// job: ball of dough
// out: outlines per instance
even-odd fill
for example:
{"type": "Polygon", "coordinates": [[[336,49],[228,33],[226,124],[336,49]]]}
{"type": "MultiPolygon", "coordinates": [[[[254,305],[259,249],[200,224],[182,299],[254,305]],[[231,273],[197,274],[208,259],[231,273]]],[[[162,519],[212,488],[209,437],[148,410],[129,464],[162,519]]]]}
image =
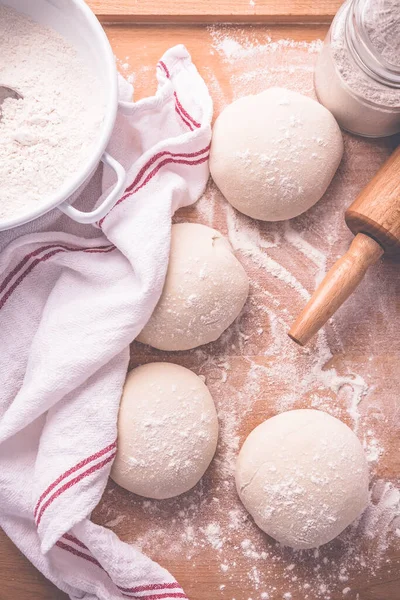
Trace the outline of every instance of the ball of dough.
{"type": "Polygon", "coordinates": [[[219,115],[214,126],[210,160],[210,168],[213,179],[227,200],[239,211],[253,218],[268,221],[278,221],[296,217],[311,207],[323,196],[339,165],[343,154],[343,139],[339,128],[332,114],[321,104],[301,94],[280,88],[271,88],[262,93],[241,98],[230,105],[219,115]]]}
{"type": "Polygon", "coordinates": [[[118,448],[111,474],[112,479],[121,486],[136,494],[150,498],[159,499],[174,497],[191,489],[201,478],[210,464],[216,449],[218,436],[218,423],[215,405],[207,387],[198,376],[186,368],[170,363],[152,363],[137,368],[129,373],[125,384],[120,407],[118,422],[118,448]]]}
{"type": "Polygon", "coordinates": [[[356,435],[342,422],[326,413],[315,410],[293,410],[278,415],[267,420],[253,430],[247,438],[239,454],[236,469],[236,484],[239,495],[244,505],[261,529],[284,545],[299,549],[317,547],[330,541],[338,535],[361,514],[368,504],[368,469],[363,449],[356,435]]]}
{"type": "Polygon", "coordinates": [[[204,225],[187,223],[173,225],[172,232],[170,260],[163,292],[150,320],[137,338],[141,342],[158,349],[170,351],[188,350],[215,340],[230,326],[240,313],[247,299],[249,288],[248,278],[242,266],[235,256],[229,243],[219,232],[204,225]]]}

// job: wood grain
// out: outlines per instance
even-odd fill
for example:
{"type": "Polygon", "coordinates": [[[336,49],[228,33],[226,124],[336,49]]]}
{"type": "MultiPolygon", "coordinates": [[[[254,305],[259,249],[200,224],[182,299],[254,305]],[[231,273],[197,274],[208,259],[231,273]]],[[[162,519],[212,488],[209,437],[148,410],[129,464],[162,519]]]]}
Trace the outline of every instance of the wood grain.
{"type": "Polygon", "coordinates": [[[368,268],[380,259],[385,250],[388,255],[400,252],[400,145],[344,214],[346,223],[356,236],[345,255],[338,260],[328,273],[294,323],[289,333],[290,337],[300,345],[305,345],[334,314],[356,289],[364,277],[368,268]]]}
{"type": "MultiPolygon", "coordinates": [[[[371,295],[364,281],[358,304],[350,301],[333,329],[328,330],[328,341],[334,355],[326,367],[340,372],[374,373],[374,398],[379,410],[391,415],[398,400],[400,338],[389,338],[394,325],[400,323],[400,307],[394,303],[400,292],[396,265],[385,264],[382,276],[385,280],[380,299],[380,307],[393,298],[393,314],[389,324],[372,307],[371,295]]],[[[217,52],[211,53],[212,33],[208,28],[194,25],[145,26],[107,25],[106,30],[120,63],[128,62],[135,74],[135,99],[146,96],[155,92],[154,68],[162,53],[173,44],[185,43],[201,73],[210,85],[210,72],[215,77],[224,93],[223,99],[210,88],[214,98],[216,114],[222,107],[222,103],[231,99],[232,73],[217,52]]],[[[191,600],[227,599],[246,600],[251,597],[258,599],[248,579],[248,565],[241,563],[235,566],[233,578],[221,592],[221,558],[208,547],[197,557],[195,567],[184,556],[179,559],[170,555],[168,549],[171,539],[164,533],[160,543],[155,543],[151,555],[171,571],[183,585],[191,600]]],[[[296,220],[297,226],[323,241],[324,235],[320,229],[321,218],[332,219],[346,208],[341,200],[345,186],[363,186],[371,176],[369,169],[376,169],[390,152],[384,142],[374,142],[374,146],[364,145],[352,167],[348,167],[349,156],[341,169],[328,201],[308,213],[307,221],[296,220]]],[[[2,533],[0,537],[0,600],[19,598],[30,600],[60,600],[68,598],[41,576],[2,533]]],[[[142,501],[110,482],[103,499],[92,518],[97,522],[105,525],[116,516],[123,515],[125,520],[112,528],[122,539],[132,543],[147,532],[153,532],[154,518],[144,510],[142,501]]],[[[341,585],[331,596],[331,600],[343,600],[342,589],[351,584],[351,593],[345,600],[400,600],[400,552],[392,546],[385,552],[385,559],[379,569],[367,577],[364,572],[352,575],[349,582],[341,585]]],[[[251,342],[257,335],[250,307],[240,323],[249,339],[233,348],[229,360],[231,364],[227,385],[231,391],[243,388],[250,358],[263,369],[272,359],[251,342]]],[[[256,1],[257,6],[274,14],[304,20],[329,20],[341,2],[303,2],[263,3],[256,1]]],[[[162,3],[157,21],[179,18],[174,13],[180,10],[184,18],[191,19],[209,7],[211,22],[220,11],[227,15],[231,6],[234,18],[240,19],[250,9],[246,2],[222,2],[222,7],[205,0],[196,8],[191,1],[178,9],[175,0],[162,3]]],[[[241,442],[252,428],[273,413],[272,400],[277,394],[284,394],[290,382],[277,382],[264,378],[260,397],[255,399],[250,414],[244,414],[239,433],[241,442]]],[[[151,20],[150,3],[130,1],[94,0],[90,3],[104,19],[131,21],[151,20]],[[129,11],[123,19],[123,10],[129,11]]],[[[264,289],[279,300],[291,316],[301,308],[296,295],[274,278],[266,276],[241,254],[241,258],[252,277],[258,278],[260,286],[260,302],[265,303],[264,289]]],[[[375,475],[396,482],[400,469],[398,442],[399,431],[394,420],[390,419],[381,426],[385,428],[385,460],[380,462],[375,475]]],[[[286,38],[309,41],[325,37],[327,25],[309,24],[268,27],[268,34],[275,40],[286,38]]],[[[281,262],[301,272],[302,283],[310,289],[313,283],[310,277],[313,267],[301,253],[278,250],[281,262]]],[[[195,489],[196,517],[209,508],[202,505],[202,491],[210,500],[219,474],[215,460],[203,481],[195,489]]],[[[165,359],[164,355],[133,343],[131,353],[131,367],[143,362],[165,359]]],[[[203,359],[197,353],[179,353],[168,358],[202,374],[203,359]]],[[[216,400],[227,391],[220,383],[220,372],[211,368],[206,372],[207,382],[216,400]]],[[[165,502],[157,523],[162,530],[172,523],[177,513],[176,504],[165,502]]],[[[328,259],[331,264],[351,238],[343,223],[338,242],[328,259]]],[[[226,233],[222,198],[217,196],[215,215],[211,224],[226,233]]],[[[179,219],[202,222],[204,218],[198,205],[180,211],[179,219]]],[[[330,566],[322,565],[322,569],[336,568],[343,549],[339,541],[329,551],[330,566]]],[[[337,406],[338,416],[348,420],[346,401],[329,392],[329,400],[337,406]]],[[[301,578],[309,572],[314,576],[312,559],[305,557],[297,567],[301,578]]],[[[281,590],[285,566],[290,564],[288,556],[283,556],[282,565],[277,567],[277,583],[281,590]]],[[[252,536],[259,536],[269,549],[274,545],[249,522],[248,528],[252,536]]],[[[266,27],[240,27],[247,34],[258,36],[266,33],[266,27]]],[[[270,224],[259,224],[260,234],[267,238],[276,229],[270,224]]],[[[260,326],[271,341],[271,324],[266,314],[260,326]]],[[[297,400],[295,408],[306,406],[310,399],[307,394],[297,400]]],[[[217,343],[206,351],[218,355],[222,348],[217,343]]],[[[373,418],[373,411],[364,415],[365,427],[373,418]]],[[[278,593],[270,600],[281,600],[283,594],[278,593]]],[[[305,600],[302,594],[293,596],[293,600],[305,600]]],[[[253,289],[253,302],[258,299],[253,289]]],[[[376,549],[371,547],[372,559],[376,549]]]]}
{"type": "Polygon", "coordinates": [[[198,0],[89,0],[88,3],[102,22],[117,22],[121,21],[126,23],[183,22],[208,23],[213,22],[240,22],[249,23],[253,22],[276,23],[288,22],[303,23],[329,23],[342,3],[341,0],[283,0],[254,0],[254,4],[248,0],[198,0]]]}
{"type": "Polygon", "coordinates": [[[292,340],[302,346],[308,343],[311,339],[327,322],[357,288],[365,276],[368,269],[380,259],[384,252],[382,247],[372,238],[362,233],[358,233],[352,242],[348,251],[332,267],[290,329],[289,335],[292,340]]]}
{"type": "MultiPolygon", "coordinates": [[[[213,38],[213,26],[209,27],[194,25],[177,25],[161,26],[153,25],[127,26],[118,24],[104,26],[116,55],[120,60],[120,65],[128,61],[131,70],[137,74],[135,78],[135,101],[155,92],[156,84],[154,73],[155,66],[161,56],[168,48],[181,43],[186,45],[201,75],[208,80],[211,71],[222,88],[227,91],[228,96],[231,88],[230,73],[225,64],[222,56],[212,50],[213,38]]],[[[319,24],[295,25],[286,25],[264,26],[260,25],[238,26],[226,26],[222,29],[227,36],[240,32],[245,44],[249,36],[255,39],[264,39],[267,33],[273,41],[288,38],[293,40],[310,42],[317,39],[323,39],[328,31],[328,26],[319,24]]],[[[220,108],[220,98],[214,94],[215,116],[220,108]]]]}
{"type": "Polygon", "coordinates": [[[23,555],[10,540],[0,528],[0,600],[8,600],[20,598],[26,600],[66,600],[68,597],[45,578],[23,555]]]}
{"type": "Polygon", "coordinates": [[[399,146],[351,206],[347,210],[345,216],[347,225],[354,234],[361,232],[368,233],[380,243],[388,254],[395,254],[400,252],[400,146],[399,146]]]}
{"type": "MultiPolygon", "coordinates": [[[[144,510],[142,501],[110,482],[103,500],[94,513],[93,519],[103,525],[122,515],[125,519],[113,528],[122,539],[131,543],[160,529],[163,535],[148,551],[177,577],[192,600],[208,600],[217,596],[222,600],[258,598],[248,578],[248,563],[238,560],[232,581],[222,581],[227,586],[221,592],[221,557],[208,546],[196,557],[195,568],[186,556],[175,558],[168,550],[175,529],[167,527],[172,523],[185,501],[161,503],[159,518],[144,510]]],[[[226,102],[232,101],[233,82],[238,66],[227,64],[223,55],[214,50],[213,28],[177,25],[165,27],[150,26],[130,27],[115,25],[106,27],[107,33],[116,52],[123,62],[127,61],[135,75],[135,98],[139,99],[155,91],[154,68],[162,52],[175,43],[185,43],[196,65],[210,87],[216,116],[226,102]]],[[[381,408],[391,402],[388,390],[397,370],[395,357],[390,357],[400,343],[389,344],[378,315],[371,317],[369,295],[363,287],[357,304],[350,300],[347,312],[343,312],[339,344],[330,337],[330,345],[337,354],[328,366],[342,372],[351,365],[355,372],[376,369],[377,394],[381,397],[381,408]],[[343,344],[347,351],[342,355],[343,344]],[[369,331],[374,332],[371,340],[369,331]]],[[[311,229],[310,241],[314,243],[321,220],[332,221],[339,212],[345,213],[344,190],[354,181],[357,194],[376,171],[392,148],[385,143],[365,142],[362,151],[357,150],[353,163],[348,154],[334,185],[335,208],[322,207],[310,225],[308,212],[302,230],[311,229]],[[362,159],[362,152],[368,153],[369,158],[362,159]]],[[[353,589],[346,600],[399,600],[397,592],[400,586],[400,554],[391,546],[385,555],[386,559],[373,575],[351,573],[349,583],[339,587],[332,593],[331,600],[343,600],[342,589],[348,585],[353,589]]],[[[298,25],[228,27],[224,29],[226,36],[237,39],[241,29],[244,45],[251,39],[264,40],[267,32],[273,41],[289,38],[298,41],[311,41],[326,36],[326,25],[298,25]]],[[[227,395],[227,389],[219,383],[220,374],[212,369],[202,369],[203,360],[195,353],[160,353],[133,343],[131,351],[131,367],[154,360],[170,360],[205,375],[215,400],[227,395]]],[[[228,380],[231,389],[242,389],[245,384],[249,357],[261,366],[268,361],[256,344],[233,350],[228,358],[232,366],[228,380]]],[[[252,428],[272,413],[268,405],[274,396],[283,392],[284,383],[265,379],[262,397],[254,401],[251,412],[241,423],[240,436],[242,441],[252,428]]],[[[292,292],[286,293],[268,277],[264,279],[259,269],[241,255],[250,277],[282,302],[293,316],[299,309],[292,292]]],[[[227,234],[222,197],[216,196],[212,222],[206,222],[198,204],[180,211],[178,220],[204,222],[227,234]]],[[[400,468],[396,444],[396,433],[386,432],[386,456],[382,476],[395,481],[400,468]]],[[[196,498],[201,489],[210,501],[220,483],[218,467],[215,461],[203,481],[187,499],[196,498]]],[[[343,252],[351,237],[342,218],[340,241],[335,254],[343,252]]],[[[251,310],[244,318],[244,330],[251,338],[255,333],[254,315],[251,310]]],[[[208,505],[204,508],[194,500],[199,517],[193,524],[194,528],[204,526],[202,512],[213,509],[208,505]]],[[[315,565],[306,559],[297,576],[304,579],[315,565]]],[[[342,549],[339,542],[333,545],[329,558],[339,562],[342,549]]],[[[278,589],[285,590],[283,563],[276,573],[278,589]]],[[[307,267],[301,263],[296,267],[288,248],[288,268],[307,272],[307,267]]],[[[218,357],[222,347],[217,343],[206,349],[207,354],[218,357]]],[[[265,315],[258,325],[266,332],[270,331],[269,318],[265,315]]],[[[272,224],[259,224],[259,228],[267,238],[272,224]]],[[[310,390],[295,407],[307,406],[310,390]]],[[[339,413],[346,421],[347,413],[343,405],[339,413]]],[[[293,594],[293,600],[304,600],[302,595],[293,594]]],[[[251,538],[260,534],[251,528],[251,538]]],[[[261,536],[269,548],[271,541],[261,536]]],[[[400,305],[395,315],[400,319],[400,305]]],[[[226,502],[236,502],[234,495],[226,502]]],[[[282,600],[279,593],[272,600],[282,600]]],[[[277,259],[282,262],[282,254],[277,254],[277,259]]],[[[382,272],[391,267],[386,264],[382,272]]],[[[375,550],[371,545],[371,557],[375,550]]]]}

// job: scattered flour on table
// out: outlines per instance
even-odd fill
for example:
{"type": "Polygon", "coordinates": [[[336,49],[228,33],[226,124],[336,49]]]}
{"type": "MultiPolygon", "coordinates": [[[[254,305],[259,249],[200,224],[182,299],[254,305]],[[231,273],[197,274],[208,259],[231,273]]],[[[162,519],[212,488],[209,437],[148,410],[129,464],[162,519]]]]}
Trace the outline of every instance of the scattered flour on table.
{"type": "Polygon", "coordinates": [[[246,59],[265,56],[267,54],[275,53],[285,49],[291,48],[296,50],[303,49],[310,53],[314,53],[319,52],[322,47],[322,40],[317,40],[310,42],[298,42],[288,39],[282,39],[274,42],[268,35],[263,43],[255,43],[248,39],[243,43],[234,38],[224,34],[223,31],[216,29],[211,29],[214,40],[214,48],[223,56],[225,61],[233,63],[239,59],[246,59]]]}
{"type": "Polygon", "coordinates": [[[117,56],[116,59],[117,65],[121,73],[128,83],[132,85],[136,82],[135,81],[136,76],[132,69],[130,65],[130,58],[131,57],[127,56],[123,59],[125,60],[119,59],[117,56]]]}
{"type": "Polygon", "coordinates": [[[104,524],[105,527],[112,528],[116,527],[122,523],[126,518],[124,515],[120,515],[115,518],[105,523],[104,524]]]}
{"type": "Polygon", "coordinates": [[[7,99],[2,104],[2,118],[0,122],[0,218],[16,216],[35,209],[79,170],[92,151],[104,117],[103,95],[98,81],[78,56],[76,50],[55,31],[40,25],[7,7],[0,5],[0,82],[16,89],[22,94],[23,100],[7,99]]]}
{"type": "MultiPolygon", "coordinates": [[[[132,366],[144,361],[171,360],[192,369],[205,380],[218,407],[220,434],[218,450],[209,470],[198,485],[188,494],[162,503],[121,494],[114,488],[109,489],[99,510],[99,520],[104,523],[125,514],[128,519],[114,529],[125,537],[129,519],[131,536],[128,540],[161,562],[167,555],[173,565],[183,558],[194,583],[198,570],[207,567],[217,579],[214,597],[224,600],[331,600],[340,598],[356,600],[358,593],[351,588],[352,581],[384,572],[387,579],[398,577],[398,569],[387,561],[387,549],[400,540],[400,502],[399,481],[385,481],[381,475],[388,444],[387,430],[394,440],[399,381],[396,358],[392,366],[382,367],[382,358],[374,355],[375,348],[394,344],[394,353],[400,349],[393,332],[393,290],[387,289],[387,281],[380,287],[379,316],[372,326],[383,331],[381,338],[372,340],[367,352],[371,355],[368,364],[357,358],[367,350],[353,346],[353,353],[347,347],[357,334],[353,333],[343,340],[351,323],[351,310],[344,308],[325,330],[321,331],[309,348],[299,349],[286,335],[291,322],[335,259],[344,252],[351,238],[344,225],[343,212],[363,183],[367,182],[387,153],[383,146],[345,136],[345,158],[334,183],[320,203],[299,218],[284,223],[260,223],[236,212],[222,197],[211,181],[202,200],[192,208],[176,216],[177,221],[200,222],[217,229],[227,236],[250,277],[251,292],[243,314],[215,343],[178,355],[156,352],[138,345],[132,346],[132,366]],[[266,536],[256,527],[237,497],[234,479],[235,462],[241,443],[254,425],[255,414],[259,422],[283,410],[304,407],[320,408],[343,420],[354,429],[364,445],[371,471],[371,503],[359,521],[351,526],[335,541],[316,550],[298,552],[282,547],[266,536]],[[118,510],[113,502],[118,493],[118,510]]],[[[220,56],[230,82],[229,92],[222,88],[214,72],[206,66],[203,71],[218,113],[228,103],[244,94],[257,93],[272,85],[279,85],[313,96],[313,65],[322,42],[300,43],[289,40],[272,41],[265,28],[255,28],[250,35],[236,27],[212,28],[210,54],[220,56]]],[[[364,288],[365,310],[375,301],[374,278],[364,288]]]]}

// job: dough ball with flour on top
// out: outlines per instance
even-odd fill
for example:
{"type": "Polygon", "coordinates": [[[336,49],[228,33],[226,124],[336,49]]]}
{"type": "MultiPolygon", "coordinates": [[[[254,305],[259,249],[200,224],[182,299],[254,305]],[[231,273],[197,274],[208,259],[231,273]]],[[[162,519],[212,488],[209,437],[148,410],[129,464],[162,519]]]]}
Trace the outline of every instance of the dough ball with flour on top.
{"type": "Polygon", "coordinates": [[[247,438],[239,454],[236,469],[236,483],[239,496],[256,523],[263,531],[283,544],[298,549],[317,547],[330,541],[361,515],[369,500],[367,463],[361,443],[351,429],[339,420],[321,411],[304,409],[289,411],[268,419],[253,430],[247,438]]]}
{"type": "Polygon", "coordinates": [[[120,407],[118,422],[118,450],[111,474],[113,480],[126,489],[144,497],[159,499],[174,497],[191,489],[201,478],[210,464],[216,449],[218,434],[218,424],[215,406],[207,387],[195,373],[183,367],[169,363],[151,363],[137,368],[129,373],[125,384],[120,407]]]}
{"type": "Polygon", "coordinates": [[[219,232],[204,225],[189,223],[173,224],[172,231],[170,259],[164,288],[160,299],[149,321],[137,338],[141,342],[161,350],[173,351],[186,350],[214,341],[230,326],[240,313],[247,299],[249,288],[249,282],[245,270],[235,256],[229,243],[219,232]]]}
{"type": "Polygon", "coordinates": [[[213,179],[227,200],[239,211],[253,218],[268,221],[279,221],[296,217],[310,208],[323,196],[337,170],[343,154],[343,141],[341,132],[332,114],[321,104],[299,93],[280,88],[271,88],[259,94],[243,97],[229,105],[219,116],[214,124],[210,161],[210,168],[213,179]]]}

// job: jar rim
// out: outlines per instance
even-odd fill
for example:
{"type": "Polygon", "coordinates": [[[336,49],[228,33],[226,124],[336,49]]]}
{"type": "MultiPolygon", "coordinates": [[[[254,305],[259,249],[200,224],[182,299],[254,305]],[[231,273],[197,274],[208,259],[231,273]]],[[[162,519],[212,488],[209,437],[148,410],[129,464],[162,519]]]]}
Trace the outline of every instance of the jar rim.
{"type": "Polygon", "coordinates": [[[365,12],[368,0],[350,0],[350,10],[346,20],[345,33],[347,44],[351,52],[354,59],[360,68],[379,83],[394,88],[400,88],[400,64],[396,65],[390,62],[381,54],[373,43],[367,31],[365,19],[365,12]]]}
{"type": "Polygon", "coordinates": [[[376,110],[390,114],[400,114],[400,99],[398,104],[391,106],[386,105],[372,100],[368,98],[359,93],[352,87],[348,83],[343,77],[339,69],[335,60],[332,60],[332,64],[336,75],[340,81],[342,86],[351,97],[357,101],[362,103],[376,110]]]}

